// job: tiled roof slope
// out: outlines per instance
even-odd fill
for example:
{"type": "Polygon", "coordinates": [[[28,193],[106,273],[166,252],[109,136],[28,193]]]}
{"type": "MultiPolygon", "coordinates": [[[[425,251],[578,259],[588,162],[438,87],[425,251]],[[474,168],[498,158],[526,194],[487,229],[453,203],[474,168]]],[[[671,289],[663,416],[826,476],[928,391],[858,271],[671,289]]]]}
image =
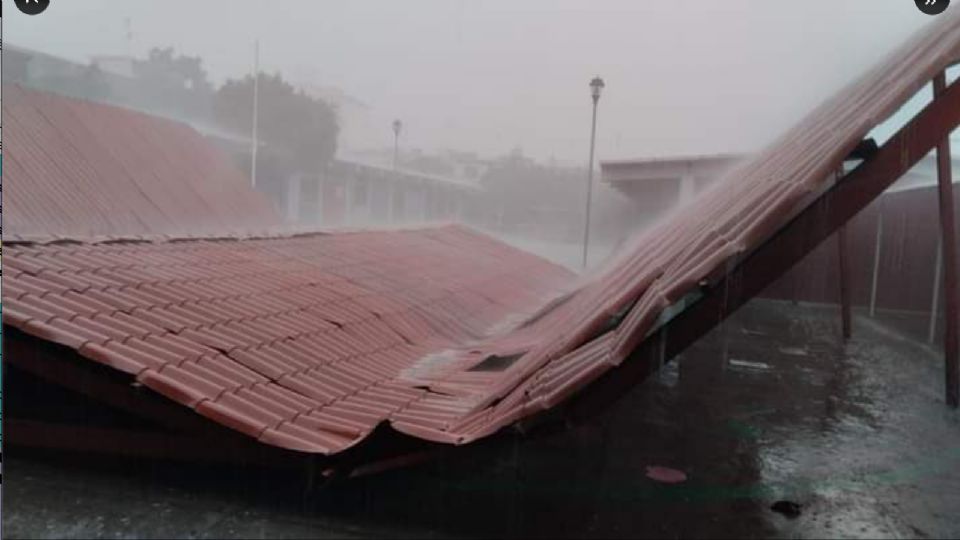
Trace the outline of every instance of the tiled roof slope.
{"type": "Polygon", "coordinates": [[[710,191],[635,238],[567,296],[559,296],[572,277],[562,269],[461,228],[230,241],[203,240],[122,245],[58,244],[9,246],[5,260],[4,321],[34,335],[71,346],[87,357],[135,374],[146,385],[208,417],[277,446],[331,454],[356,442],[381,421],[420,438],[455,443],[470,442],[560,403],[624,361],[669,308],[770,238],[833,181],[833,173],[864,136],[938,73],[960,57],[960,11],[941,16],[915,38],[826,103],[773,144],[714,184],[710,191]],[[524,317],[548,300],[550,304],[530,317],[524,317]]]}
{"type": "MultiPolygon", "coordinates": [[[[211,419],[278,447],[329,454],[337,452],[360,440],[382,421],[427,428],[469,406],[419,388],[403,374],[427,354],[480,339],[512,314],[521,316],[555,294],[571,278],[567,270],[458,226],[407,231],[347,233],[252,240],[188,241],[156,243],[7,245],[4,260],[3,321],[28,333],[75,349],[80,355],[133,375],[139,382],[211,419]]],[[[463,384],[462,393],[481,385],[490,377],[480,373],[463,384]]]]}
{"type": "Polygon", "coordinates": [[[195,236],[265,230],[280,224],[267,199],[247,186],[249,182],[222,152],[187,125],[126,109],[63,97],[12,85],[3,85],[3,122],[8,134],[4,141],[4,232],[7,239],[57,237],[82,238],[149,235],[195,236]]]}
{"type": "MultiPolygon", "coordinates": [[[[350,446],[383,421],[412,426],[433,425],[439,409],[452,414],[464,405],[435,403],[446,398],[418,388],[404,373],[431,353],[474,342],[511,326],[549,299],[573,276],[565,269],[466,229],[452,226],[403,231],[296,235],[277,232],[281,225],[268,204],[214,146],[186,125],[128,110],[5,85],[4,119],[17,135],[8,140],[5,172],[7,253],[4,260],[3,321],[27,333],[75,349],[82,356],[133,375],[146,386],[210,418],[276,446],[329,454],[350,446]]],[[[482,384],[482,374],[464,388],[482,384]]]]}

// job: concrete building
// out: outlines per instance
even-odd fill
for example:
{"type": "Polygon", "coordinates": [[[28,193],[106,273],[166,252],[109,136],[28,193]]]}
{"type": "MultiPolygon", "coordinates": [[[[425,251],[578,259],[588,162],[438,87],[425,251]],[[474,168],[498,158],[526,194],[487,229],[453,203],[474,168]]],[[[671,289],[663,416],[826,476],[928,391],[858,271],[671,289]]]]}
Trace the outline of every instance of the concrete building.
{"type": "Polygon", "coordinates": [[[716,155],[684,156],[601,162],[601,180],[625,195],[633,202],[638,213],[644,222],[652,221],[674,206],[686,202],[733,166],[742,157],[735,154],[714,154],[716,155]]]}
{"type": "Polygon", "coordinates": [[[409,224],[442,221],[466,221],[471,213],[475,211],[474,196],[481,189],[476,185],[454,179],[403,169],[394,170],[390,168],[340,159],[335,159],[321,176],[291,175],[274,198],[281,200],[284,217],[292,223],[332,226],[356,226],[409,224]]]}

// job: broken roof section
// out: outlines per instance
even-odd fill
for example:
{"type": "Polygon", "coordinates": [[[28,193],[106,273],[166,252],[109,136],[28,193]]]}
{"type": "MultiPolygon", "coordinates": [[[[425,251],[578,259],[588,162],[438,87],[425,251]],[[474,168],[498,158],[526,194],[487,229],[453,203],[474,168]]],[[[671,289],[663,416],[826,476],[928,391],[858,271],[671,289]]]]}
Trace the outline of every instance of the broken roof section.
{"type": "MultiPolygon", "coordinates": [[[[472,413],[446,431],[447,438],[463,442],[486,436],[517,420],[551,409],[625,362],[629,356],[667,317],[695,301],[697,294],[743,262],[746,257],[777,235],[820,194],[834,186],[835,173],[845,158],[876,125],[888,117],[935,76],[960,59],[960,12],[955,11],[933,22],[896,51],[821,106],[768,147],[726,174],[701,196],[632,239],[567,300],[538,319],[534,324],[471,348],[470,354],[495,352],[521,355],[498,382],[479,397],[472,413]]],[[[460,376],[455,370],[428,382],[438,388],[460,376]]],[[[910,155],[908,146],[899,149],[901,162],[915,162],[923,155],[910,155]]],[[[956,126],[955,117],[946,114],[941,123],[956,126]]],[[[450,361],[467,363],[467,352],[450,361]]],[[[959,92],[954,81],[951,96],[959,92]]]]}
{"type": "MultiPolygon", "coordinates": [[[[523,316],[565,284],[570,274],[561,268],[463,228],[450,226],[416,231],[348,233],[237,241],[194,241],[161,243],[9,245],[4,260],[4,322],[29,334],[76,350],[81,356],[128,374],[144,385],[206,417],[268,443],[285,448],[329,454],[345,449],[386,421],[425,425],[459,412],[454,400],[404,382],[403,372],[430,353],[477,340],[504,322],[505,315],[523,316]]],[[[478,373],[471,383],[481,388],[488,377],[478,373]]]]}
{"type": "Polygon", "coordinates": [[[143,384],[205,416],[272,445],[329,455],[359,442],[380,422],[423,439],[453,443],[471,442],[564,402],[602,375],[619,367],[670,311],[680,307],[711,277],[724,274],[781,230],[819,194],[831,187],[835,169],[862,138],[930,79],[960,57],[960,12],[941,19],[817,110],[771,146],[721,179],[707,194],[639,236],[569,293],[572,276],[558,267],[461,228],[288,237],[234,241],[148,242],[109,246],[88,243],[9,246],[4,294],[4,322],[35,336],[71,347],[87,358],[135,375],[143,384]]]}

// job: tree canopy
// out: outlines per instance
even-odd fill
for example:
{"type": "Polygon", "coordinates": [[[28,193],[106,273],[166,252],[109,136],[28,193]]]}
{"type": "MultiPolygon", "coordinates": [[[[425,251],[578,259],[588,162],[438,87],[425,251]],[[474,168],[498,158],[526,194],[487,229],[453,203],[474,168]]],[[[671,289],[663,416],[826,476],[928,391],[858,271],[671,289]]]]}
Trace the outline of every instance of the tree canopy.
{"type": "MultiPolygon", "coordinates": [[[[308,172],[316,172],[332,159],[336,152],[339,129],[335,107],[322,100],[310,96],[285,81],[279,74],[271,75],[259,73],[258,135],[260,140],[269,145],[275,145],[278,150],[289,152],[298,165],[308,172]]],[[[252,130],[253,76],[249,75],[241,79],[230,79],[216,92],[213,105],[214,115],[218,122],[225,127],[241,133],[248,133],[252,130]]]]}
{"type": "Polygon", "coordinates": [[[172,86],[178,88],[184,88],[202,93],[208,93],[213,90],[202,64],[202,59],[198,56],[177,55],[172,47],[161,48],[155,47],[150,50],[146,59],[137,62],[134,68],[142,79],[164,86],[172,86]]]}

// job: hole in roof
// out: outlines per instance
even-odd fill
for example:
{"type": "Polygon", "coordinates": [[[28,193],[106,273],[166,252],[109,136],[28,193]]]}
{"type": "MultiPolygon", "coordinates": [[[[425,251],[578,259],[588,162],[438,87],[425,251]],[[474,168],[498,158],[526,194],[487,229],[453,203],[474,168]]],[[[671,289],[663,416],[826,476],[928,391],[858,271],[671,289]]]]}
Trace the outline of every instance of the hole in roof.
{"type": "Polygon", "coordinates": [[[520,324],[518,328],[525,328],[540,320],[572,299],[577,291],[572,291],[550,301],[529,318],[520,324]]]}
{"type": "Polygon", "coordinates": [[[432,388],[428,385],[416,385],[412,388],[426,391],[429,393],[446,397],[455,397],[454,395],[446,392],[436,390],[432,388]]]}
{"type": "Polygon", "coordinates": [[[933,95],[933,86],[932,82],[927,82],[887,118],[877,124],[864,138],[874,138],[879,145],[886,143],[892,136],[918,114],[932,101],[933,95]]]}
{"type": "Polygon", "coordinates": [[[470,372],[493,372],[504,371],[515,363],[525,352],[512,355],[491,355],[469,369],[470,372]]]}

